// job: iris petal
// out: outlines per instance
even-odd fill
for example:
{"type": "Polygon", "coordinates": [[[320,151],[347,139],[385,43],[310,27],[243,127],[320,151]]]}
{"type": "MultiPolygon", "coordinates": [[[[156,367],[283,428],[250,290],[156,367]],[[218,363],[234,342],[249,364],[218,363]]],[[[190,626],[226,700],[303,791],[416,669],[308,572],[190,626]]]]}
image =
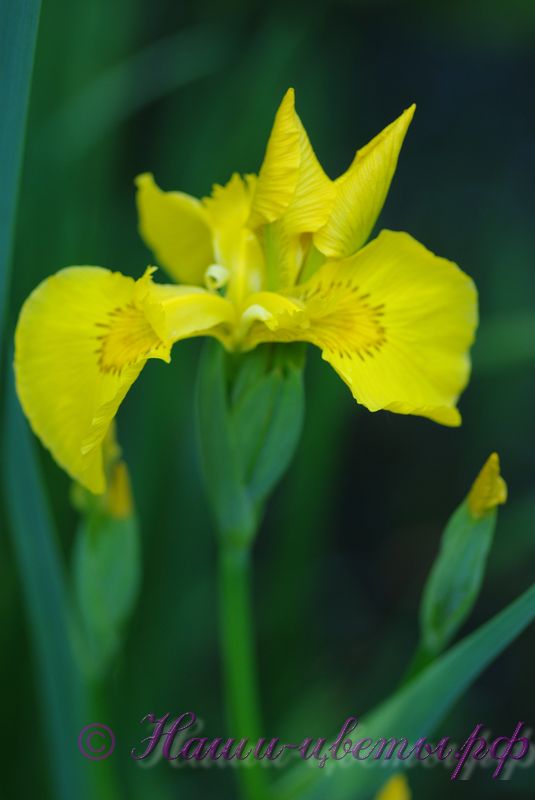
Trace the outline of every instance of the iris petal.
{"type": "Polygon", "coordinates": [[[352,255],[366,242],[384,204],[396,167],[400,150],[415,110],[414,104],[358,152],[353,162],[347,171],[335,181],[336,192],[330,216],[326,223],[314,236],[314,242],[317,248],[330,258],[342,258],[352,255]]]}
{"type": "Polygon", "coordinates": [[[468,379],[470,368],[468,353],[477,322],[477,295],[472,281],[454,264],[433,254],[407,234],[383,231],[378,238],[351,258],[326,262],[308,282],[287,291],[288,298],[303,307],[308,325],[303,324],[303,314],[283,318],[279,327],[271,320],[269,327],[257,322],[249,334],[256,341],[308,341],[321,348],[324,359],[330,363],[350,388],[356,400],[372,411],[383,409],[405,414],[417,414],[451,426],[460,425],[460,415],[456,407],[457,400],[468,379]]]}
{"type": "Polygon", "coordinates": [[[149,357],[169,359],[169,348],[158,337],[135,304],[136,282],[131,278],[96,267],[72,267],[61,271],[40,284],[24,303],[16,330],[15,370],[18,395],[34,431],[69,474],[96,494],[105,490],[102,457],[102,443],[117,409],[149,357]]]}
{"type": "Polygon", "coordinates": [[[150,268],[138,282],[119,273],[96,267],[70,267],[47,279],[37,287],[24,304],[17,325],[15,341],[15,370],[18,395],[33,429],[61,466],[74,478],[95,494],[106,490],[103,463],[103,442],[122,401],[149,358],[157,358],[169,362],[172,342],[198,334],[207,334],[225,338],[225,323],[233,319],[233,307],[222,298],[196,287],[184,287],[152,284],[150,268]]]}
{"type": "Polygon", "coordinates": [[[211,228],[207,213],[201,202],[195,198],[181,192],[164,192],[155,183],[152,175],[146,173],[136,178],[140,234],[147,245],[154,253],[158,264],[163,267],[174,280],[187,284],[202,285],[206,269],[214,260],[211,228]]]}

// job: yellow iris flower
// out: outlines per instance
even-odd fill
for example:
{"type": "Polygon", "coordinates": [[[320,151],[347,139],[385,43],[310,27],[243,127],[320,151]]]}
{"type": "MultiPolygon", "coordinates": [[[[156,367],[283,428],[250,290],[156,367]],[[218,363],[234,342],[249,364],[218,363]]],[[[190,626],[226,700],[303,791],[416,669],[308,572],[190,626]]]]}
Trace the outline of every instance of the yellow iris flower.
{"type": "Polygon", "coordinates": [[[180,192],[163,192],[148,173],[137,178],[140,232],[159,263],[178,284],[155,284],[150,267],[138,281],[100,267],[68,267],[42,282],[24,303],[17,326],[15,365],[18,396],[34,430],[67,472],[96,494],[105,490],[101,443],[123,399],[149,357],[169,361],[172,344],[178,340],[203,334],[218,338],[228,350],[248,350],[261,343],[302,341],[314,344],[350,388],[356,400],[372,411],[380,409],[424,416],[446,425],[461,424],[456,402],[469,377],[469,352],[477,322],[477,299],[474,284],[455,264],[435,255],[406,233],[385,231],[365,245],[383,205],[415,106],[411,107],[357,153],[348,170],[336,180],[329,179],[318,162],[294,106],[294,90],[289,90],[279,106],[259,176],[234,174],[225,186],[215,186],[210,197],[200,200],[180,192]]]}

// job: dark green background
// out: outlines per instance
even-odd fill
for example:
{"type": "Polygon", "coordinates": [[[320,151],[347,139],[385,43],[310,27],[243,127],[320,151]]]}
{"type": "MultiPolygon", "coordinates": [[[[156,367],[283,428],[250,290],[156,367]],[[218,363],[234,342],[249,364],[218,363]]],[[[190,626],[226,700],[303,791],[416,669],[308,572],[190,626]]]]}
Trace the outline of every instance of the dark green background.
{"type": "MultiPolygon", "coordinates": [[[[424,420],[362,410],[316,353],[309,352],[306,430],[296,460],[272,501],[256,550],[256,611],[266,736],[328,736],[351,714],[361,715],[395,687],[416,645],[418,599],[443,526],[492,449],[499,452],[511,497],[501,516],[483,592],[466,631],[490,617],[527,587],[533,577],[535,501],[535,264],[535,143],[535,4],[528,2],[326,2],[313,4],[195,3],[131,0],[44,0],[35,64],[10,307],[13,321],[25,296],[42,278],[69,264],[101,264],[138,277],[151,258],[137,234],[132,178],[149,169],[161,185],[201,195],[236,171],[257,171],[275,110],[287,86],[295,85],[299,112],[322,163],[333,178],[347,167],[355,151],[415,100],[418,107],[379,226],[409,231],[429,248],[458,262],[475,280],[480,292],[481,325],[471,384],[461,400],[464,427],[453,431],[424,420]]],[[[206,736],[225,735],[218,654],[214,539],[199,477],[193,420],[193,389],[199,342],[177,344],[171,366],[150,362],[119,413],[119,435],[131,472],[143,529],[144,577],[142,593],[123,652],[108,685],[109,722],[119,741],[113,760],[125,798],[236,797],[231,770],[137,769],[127,752],[141,737],[140,718],[147,712],[194,710],[205,722],[206,736]]],[[[40,716],[36,677],[12,551],[4,537],[0,541],[1,684],[3,688],[3,797],[50,797],[46,728],[40,716]]],[[[535,724],[533,693],[533,634],[524,634],[471,689],[438,731],[461,741],[481,721],[496,735],[510,734],[519,718],[535,724]]],[[[445,769],[409,771],[414,797],[533,797],[534,770],[518,770],[511,782],[492,782],[488,771],[453,786],[445,769]]],[[[69,481],[42,450],[42,462],[67,562],[77,519],[68,501],[69,481]]]]}

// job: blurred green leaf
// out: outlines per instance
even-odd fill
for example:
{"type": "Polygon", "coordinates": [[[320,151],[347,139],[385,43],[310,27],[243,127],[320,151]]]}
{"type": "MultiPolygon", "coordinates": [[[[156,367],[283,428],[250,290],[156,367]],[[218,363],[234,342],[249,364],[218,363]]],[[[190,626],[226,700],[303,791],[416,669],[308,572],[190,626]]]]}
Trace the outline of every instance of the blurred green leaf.
{"type": "Polygon", "coordinates": [[[12,379],[7,386],[6,413],[3,434],[3,475],[12,543],[19,569],[37,667],[36,677],[41,689],[44,735],[50,753],[51,765],[50,773],[58,800],[90,798],[90,789],[83,759],[76,757],[75,744],[81,727],[87,723],[87,698],[74,661],[70,640],[67,596],[58,545],[29,431],[19,407],[12,379]]]}
{"type": "Polygon", "coordinates": [[[42,145],[49,151],[51,142],[61,139],[65,145],[61,153],[63,159],[81,158],[90,148],[96,145],[117,126],[149,104],[189,83],[199,80],[221,69],[232,53],[232,37],[228,30],[219,30],[198,26],[164,38],[147,46],[128,58],[103,72],[52,115],[42,132],[42,145]]]}
{"type": "MultiPolygon", "coordinates": [[[[358,726],[358,738],[406,738],[413,743],[418,737],[429,736],[465,690],[499,654],[525,630],[535,617],[535,584],[492,619],[452,648],[363,719],[358,726]]],[[[278,783],[274,796],[279,800],[325,800],[352,800],[356,797],[364,799],[372,796],[384,780],[384,770],[380,769],[380,762],[376,762],[377,768],[363,769],[367,762],[356,764],[347,759],[337,764],[331,761],[321,770],[315,765],[311,768],[302,764],[296,766],[278,783]]],[[[399,760],[399,767],[403,768],[404,762],[399,760]]]]}
{"type": "Polygon", "coordinates": [[[0,6],[0,107],[2,111],[2,121],[0,127],[0,354],[1,364],[4,321],[9,285],[9,273],[12,251],[18,192],[26,125],[26,121],[35,48],[40,10],[40,0],[3,0],[0,6]]]}

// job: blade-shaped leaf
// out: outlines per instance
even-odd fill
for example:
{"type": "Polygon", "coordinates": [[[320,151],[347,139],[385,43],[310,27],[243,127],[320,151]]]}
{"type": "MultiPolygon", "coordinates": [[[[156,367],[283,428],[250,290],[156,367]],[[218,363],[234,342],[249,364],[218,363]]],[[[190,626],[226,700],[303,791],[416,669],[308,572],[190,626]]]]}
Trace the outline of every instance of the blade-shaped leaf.
{"type": "Polygon", "coordinates": [[[12,381],[9,382],[5,402],[6,411],[3,442],[3,477],[12,543],[18,565],[35,655],[47,744],[50,749],[51,766],[50,773],[55,786],[54,796],[60,800],[85,799],[91,796],[87,766],[75,748],[80,728],[88,722],[87,698],[75,664],[69,638],[69,626],[67,597],[56,537],[43,489],[28,428],[18,404],[12,381]]]}
{"type": "MultiPolygon", "coordinates": [[[[494,659],[525,630],[535,617],[535,583],[528,590],[492,619],[452,648],[362,720],[352,738],[407,738],[410,743],[423,736],[429,736],[462,694],[494,659]]],[[[356,762],[351,755],[339,762],[329,761],[323,770],[310,762],[298,764],[275,786],[274,796],[279,800],[323,800],[327,798],[331,800],[368,800],[384,781],[385,773],[380,767],[381,762],[356,762]],[[377,768],[362,768],[374,764],[377,768]]],[[[405,762],[397,761],[401,769],[405,762]]]]}
{"type": "Polygon", "coordinates": [[[13,243],[17,201],[33,61],[40,9],[40,0],[2,0],[0,7],[0,107],[2,111],[2,121],[0,127],[0,353],[1,363],[4,321],[9,285],[9,273],[13,243]]]}

